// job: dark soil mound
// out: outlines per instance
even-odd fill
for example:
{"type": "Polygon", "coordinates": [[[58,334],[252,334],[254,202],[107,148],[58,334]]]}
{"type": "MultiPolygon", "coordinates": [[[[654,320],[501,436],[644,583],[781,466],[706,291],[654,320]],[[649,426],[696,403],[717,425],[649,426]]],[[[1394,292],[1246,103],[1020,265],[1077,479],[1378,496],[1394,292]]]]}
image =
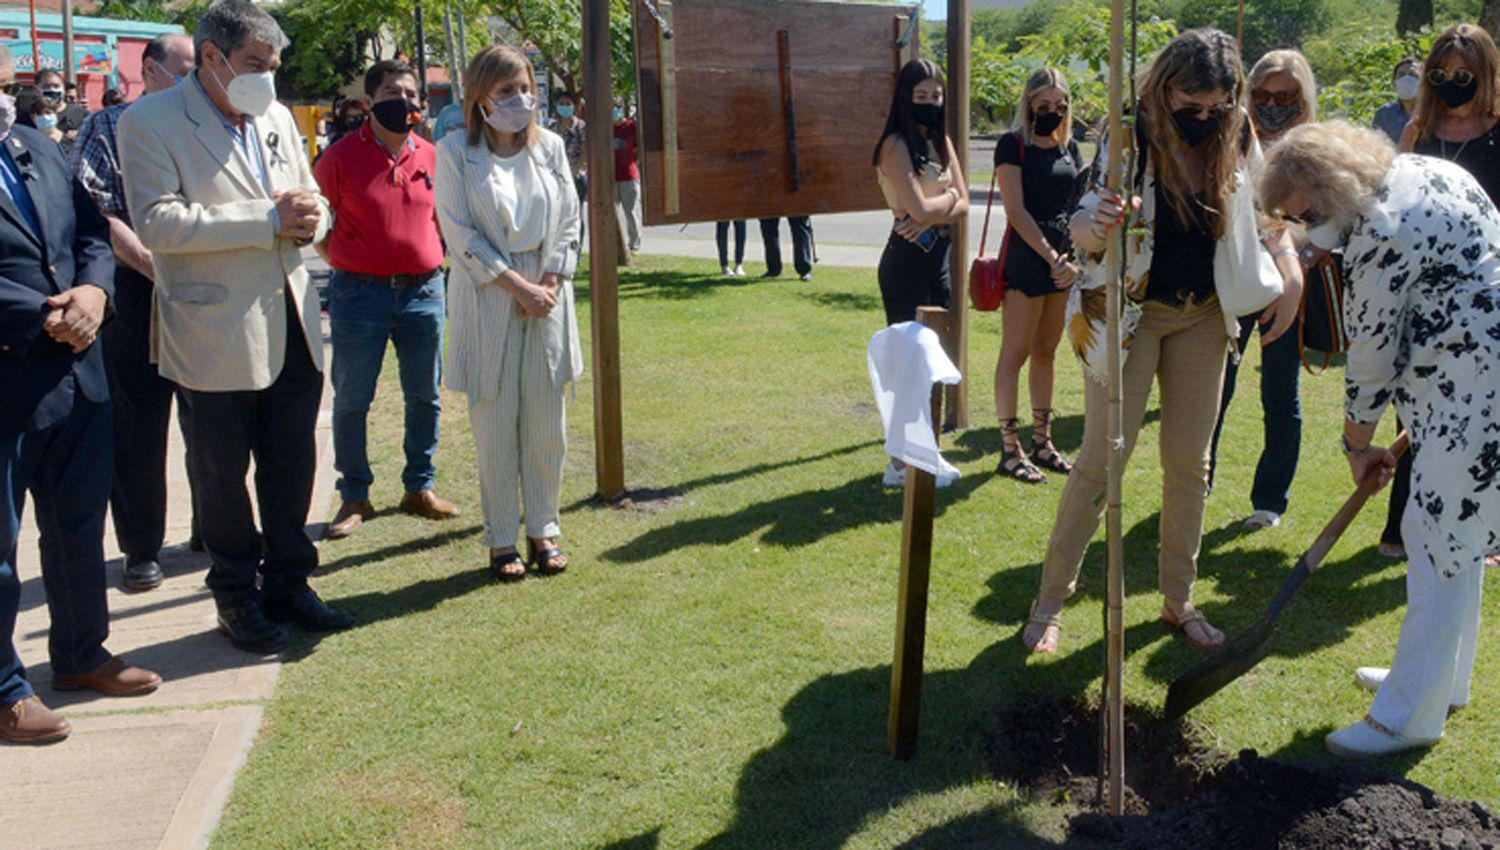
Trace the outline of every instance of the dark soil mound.
{"type": "MultiPolygon", "coordinates": [[[[1072,817],[1072,828],[1078,835],[1119,843],[1131,850],[1202,850],[1207,847],[1258,850],[1341,850],[1359,848],[1427,850],[1500,850],[1500,817],[1483,805],[1448,800],[1418,783],[1359,771],[1287,764],[1262,758],[1247,750],[1234,760],[1199,745],[1181,722],[1169,723],[1140,709],[1127,710],[1127,815],[1117,818],[1087,811],[1072,817]]],[[[1037,797],[1096,809],[1098,711],[1079,703],[1035,699],[1004,710],[987,747],[991,769],[998,777],[1018,783],[1037,797]]]]}

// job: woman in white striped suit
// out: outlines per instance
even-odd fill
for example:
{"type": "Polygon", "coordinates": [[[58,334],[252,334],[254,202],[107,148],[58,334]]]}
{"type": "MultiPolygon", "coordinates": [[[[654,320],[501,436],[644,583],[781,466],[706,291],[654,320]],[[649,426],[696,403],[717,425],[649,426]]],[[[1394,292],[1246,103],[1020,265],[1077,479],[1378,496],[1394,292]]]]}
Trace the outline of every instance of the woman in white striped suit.
{"type": "Polygon", "coordinates": [[[565,570],[569,559],[558,546],[561,485],[565,453],[565,387],[583,371],[571,277],[578,260],[579,204],[561,137],[538,126],[534,72],[524,55],[508,46],[490,45],[476,55],[464,73],[465,132],[448,134],[437,146],[436,207],[451,259],[448,294],[450,335],[443,368],[447,388],[468,394],[471,425],[476,442],[490,568],[503,582],[523,578],[529,564],[542,576],[565,570]],[[524,563],[517,550],[523,502],[529,553],[524,563]]]}

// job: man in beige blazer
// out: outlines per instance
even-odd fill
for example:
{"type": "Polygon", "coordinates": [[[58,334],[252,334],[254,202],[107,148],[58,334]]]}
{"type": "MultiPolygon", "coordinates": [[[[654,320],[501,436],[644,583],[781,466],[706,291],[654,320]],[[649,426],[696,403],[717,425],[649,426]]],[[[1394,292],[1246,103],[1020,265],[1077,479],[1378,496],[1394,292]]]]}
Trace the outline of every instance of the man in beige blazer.
{"type": "Polygon", "coordinates": [[[285,646],[284,620],[315,631],[348,628],[353,618],[324,604],[307,584],[319,555],[304,531],[316,465],[314,433],[321,398],[323,361],[318,302],[301,259],[301,248],[326,235],[330,214],[311,174],[290,112],[275,100],[273,75],[288,40],[272,18],[247,0],[218,0],[205,13],[193,33],[197,70],[173,88],[143,98],[122,116],[119,127],[120,158],[130,216],[142,244],[152,252],[155,272],[153,346],[161,374],[187,390],[200,534],[213,561],[207,581],[217,603],[220,628],[239,649],[272,654],[285,646]],[[245,481],[252,454],[262,530],[257,534],[245,481]]]}

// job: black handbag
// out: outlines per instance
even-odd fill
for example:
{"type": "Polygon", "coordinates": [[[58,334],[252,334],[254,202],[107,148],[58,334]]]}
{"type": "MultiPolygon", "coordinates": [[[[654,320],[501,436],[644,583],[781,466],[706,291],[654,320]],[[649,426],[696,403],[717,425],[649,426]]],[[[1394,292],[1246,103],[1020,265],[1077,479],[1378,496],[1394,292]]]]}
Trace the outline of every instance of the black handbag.
{"type": "Polygon", "coordinates": [[[1321,374],[1332,362],[1334,355],[1345,353],[1348,347],[1344,314],[1344,295],[1343,258],[1340,253],[1329,253],[1322,258],[1309,271],[1305,284],[1300,311],[1299,346],[1302,363],[1310,374],[1321,374]],[[1315,372],[1309,354],[1322,356],[1322,367],[1315,372]]]}

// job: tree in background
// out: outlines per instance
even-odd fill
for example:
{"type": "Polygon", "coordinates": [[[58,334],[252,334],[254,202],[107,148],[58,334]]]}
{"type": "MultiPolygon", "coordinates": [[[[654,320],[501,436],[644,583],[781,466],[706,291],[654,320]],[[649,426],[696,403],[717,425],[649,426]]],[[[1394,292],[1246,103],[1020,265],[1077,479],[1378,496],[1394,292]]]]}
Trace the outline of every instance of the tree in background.
{"type": "Polygon", "coordinates": [[[1396,26],[1398,35],[1404,36],[1433,26],[1435,21],[1435,12],[1433,0],[1400,0],[1399,5],[1396,26]]]}

